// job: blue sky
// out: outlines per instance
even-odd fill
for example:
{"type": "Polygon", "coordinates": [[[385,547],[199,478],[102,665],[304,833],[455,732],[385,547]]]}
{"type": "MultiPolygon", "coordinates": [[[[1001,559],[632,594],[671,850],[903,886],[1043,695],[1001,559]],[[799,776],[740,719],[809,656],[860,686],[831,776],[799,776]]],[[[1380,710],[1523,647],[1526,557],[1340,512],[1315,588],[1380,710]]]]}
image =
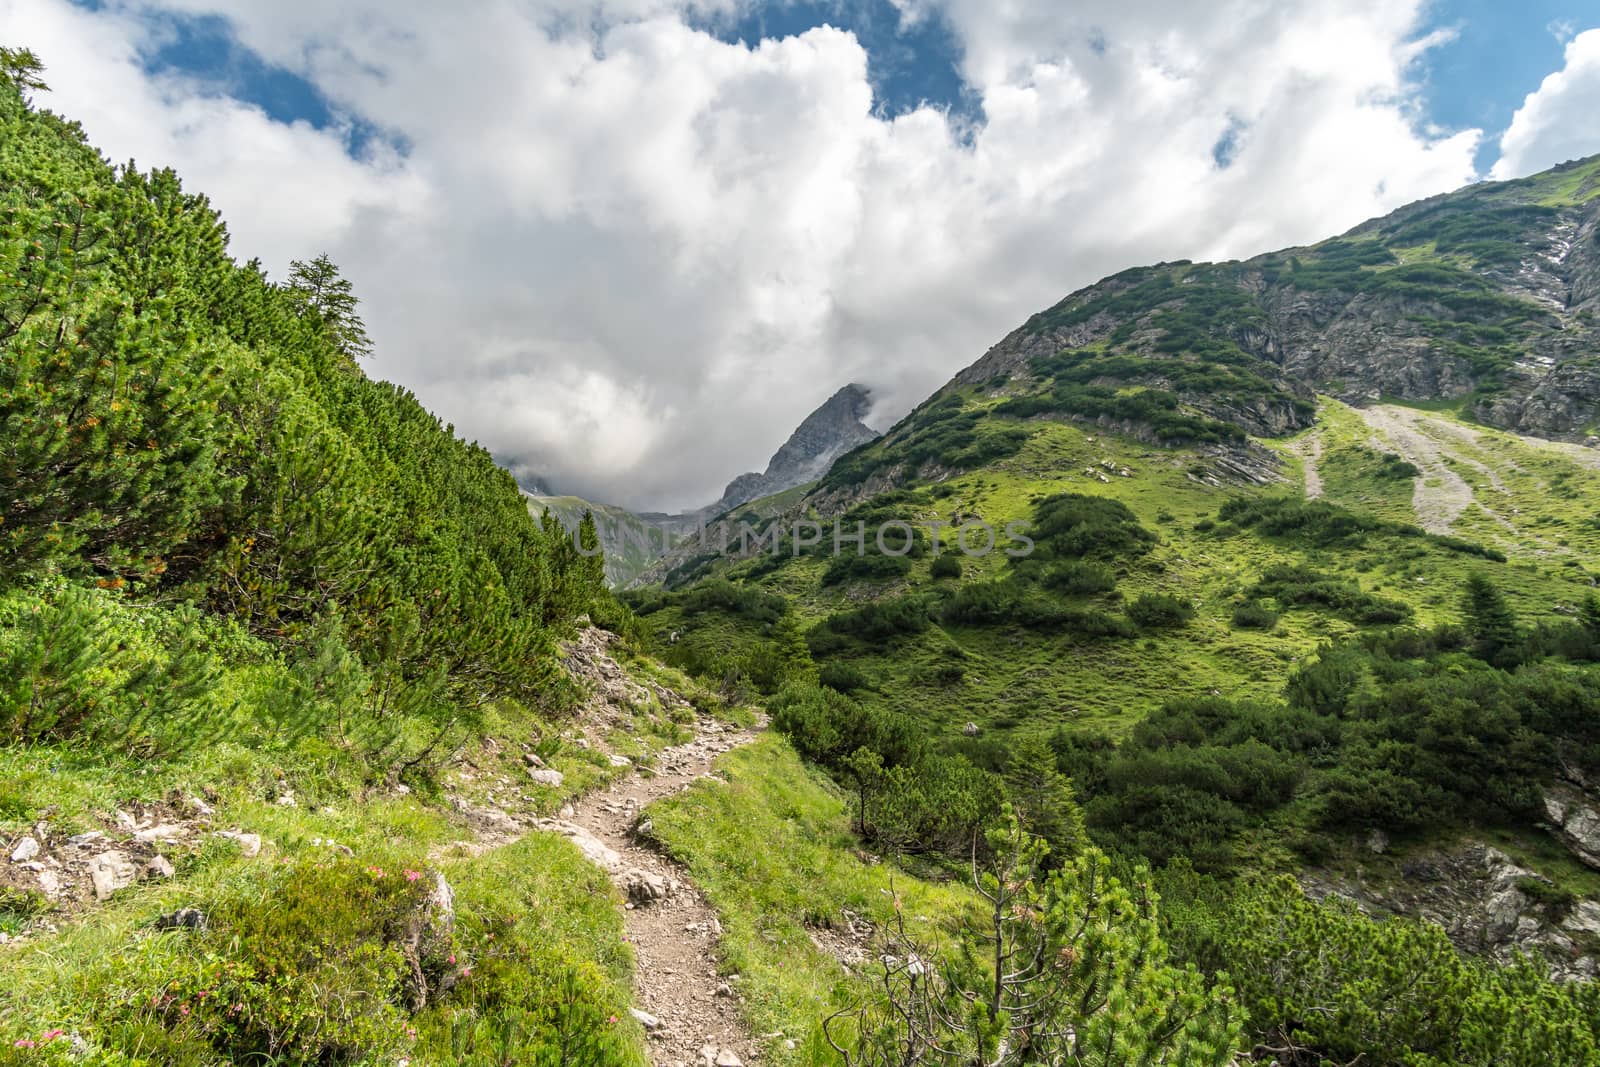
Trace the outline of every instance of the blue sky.
{"type": "Polygon", "coordinates": [[[1486,172],[1494,157],[1497,141],[1526,95],[1535,90],[1546,75],[1560,67],[1565,40],[1575,32],[1600,26],[1600,14],[1592,3],[1577,3],[1572,0],[1450,0],[1435,6],[1430,28],[1455,30],[1457,39],[1431,52],[1425,62],[1427,118],[1448,129],[1479,128],[1487,133],[1478,155],[1479,170],[1486,172]]]}
{"type": "MultiPolygon", "coordinates": [[[[1498,140],[1519,105],[1561,61],[1564,44],[1574,33],[1600,25],[1600,11],[1572,0],[1441,0],[1432,5],[1422,33],[1448,29],[1454,39],[1429,51],[1419,69],[1423,84],[1424,121],[1450,131],[1477,127],[1486,133],[1477,154],[1478,171],[1486,173],[1496,157],[1498,140]]],[[[949,23],[936,12],[906,24],[889,0],[788,0],[744,5],[739,17],[704,18],[693,24],[729,43],[793,36],[824,24],[852,32],[867,52],[875,110],[886,117],[902,114],[926,103],[946,110],[963,123],[982,122],[982,103],[961,77],[962,45],[949,23]]],[[[172,71],[204,79],[232,97],[258,105],[278,121],[304,120],[321,129],[340,120],[318,89],[295,73],[267,62],[239,43],[227,19],[214,15],[185,16],[161,15],[163,45],[144,54],[151,72],[172,71]]],[[[379,131],[362,120],[342,124],[351,151],[358,154],[379,131]]],[[[1219,163],[1227,163],[1234,145],[1227,136],[1216,146],[1219,163]]],[[[98,10],[102,0],[74,0],[81,7],[98,10]]]]}

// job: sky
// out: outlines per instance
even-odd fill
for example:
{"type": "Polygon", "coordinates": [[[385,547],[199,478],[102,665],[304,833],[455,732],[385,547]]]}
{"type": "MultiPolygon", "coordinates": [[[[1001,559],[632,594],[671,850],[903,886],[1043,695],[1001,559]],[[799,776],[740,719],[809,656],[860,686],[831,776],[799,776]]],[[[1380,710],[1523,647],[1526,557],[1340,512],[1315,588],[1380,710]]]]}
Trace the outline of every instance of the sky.
{"type": "Polygon", "coordinates": [[[738,473],[759,468],[807,413],[848,381],[874,389],[873,424],[888,425],[1034,312],[1113,271],[1160,260],[1237,258],[1326,237],[1414,199],[1600,152],[1600,5],[1594,0],[1074,0],[488,0],[471,6],[395,0],[0,0],[0,42],[37,51],[52,89],[35,102],[78,120],[109,159],[174,168],[224,214],[236,259],[258,258],[280,280],[293,259],[329,253],[355,285],[376,351],[368,373],[401,383],[465,435],[545,487],[644,510],[705,505],[738,473]]]}

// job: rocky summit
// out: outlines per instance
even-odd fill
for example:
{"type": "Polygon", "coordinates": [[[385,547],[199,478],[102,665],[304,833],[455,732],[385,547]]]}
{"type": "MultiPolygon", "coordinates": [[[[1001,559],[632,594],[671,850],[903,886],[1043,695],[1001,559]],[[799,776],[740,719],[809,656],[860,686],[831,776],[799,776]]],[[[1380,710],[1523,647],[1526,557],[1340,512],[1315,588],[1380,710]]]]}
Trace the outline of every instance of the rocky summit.
{"type": "Polygon", "coordinates": [[[732,480],[719,500],[705,511],[711,516],[720,515],[752,500],[771,495],[817,480],[844,454],[877,438],[879,434],[862,421],[870,411],[872,404],[870,392],[863,386],[852,383],[841,388],[804,420],[771,458],[763,473],[747,472],[732,480]]]}

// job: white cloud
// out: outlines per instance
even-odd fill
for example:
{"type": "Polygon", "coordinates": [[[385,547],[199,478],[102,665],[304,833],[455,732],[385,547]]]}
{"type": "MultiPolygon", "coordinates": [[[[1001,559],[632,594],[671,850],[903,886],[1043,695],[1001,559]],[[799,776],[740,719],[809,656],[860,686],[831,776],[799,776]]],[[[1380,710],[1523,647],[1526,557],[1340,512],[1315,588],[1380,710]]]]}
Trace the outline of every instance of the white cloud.
{"type": "Polygon", "coordinates": [[[1500,141],[1500,157],[1491,170],[1492,178],[1503,179],[1525,176],[1566,161],[1600,152],[1600,29],[1592,29],[1574,36],[1566,45],[1564,69],[1546,76],[1538,89],[1527,96],[1500,141]]]}
{"type": "MultiPolygon", "coordinates": [[[[372,369],[407,385],[466,434],[545,473],[557,487],[638,506],[702,504],[734,473],[760,465],[805,413],[847,380],[877,385],[885,417],[903,412],[1032,312],[1106,273],[1149,260],[1240,256],[1333,233],[1388,208],[1471,181],[1475,130],[1445,138],[1419,131],[1412,78],[1422,0],[1191,3],[937,0],[965,49],[964,72],[988,119],[965,144],[931,108],[889,119],[873,114],[866,56],[853,36],[829,28],[742,48],[693,30],[672,0],[610,0],[602,7],[587,0],[538,0],[462,11],[435,3],[212,0],[132,0],[92,14],[60,0],[0,0],[6,35],[41,52],[56,92],[45,102],[79,119],[109,153],[174,165],[225,212],[239,255],[261,255],[280,274],[289,258],[327,249],[355,282],[380,354],[372,369]],[[225,14],[247,47],[314,82],[339,109],[403,136],[409,155],[350,160],[337,133],[274,123],[258,110],[140,67],[152,10],[225,14]],[[1211,151],[1227,129],[1239,131],[1232,165],[1219,169],[1211,151]]],[[[933,15],[932,0],[895,0],[910,18],[933,15]]]]}

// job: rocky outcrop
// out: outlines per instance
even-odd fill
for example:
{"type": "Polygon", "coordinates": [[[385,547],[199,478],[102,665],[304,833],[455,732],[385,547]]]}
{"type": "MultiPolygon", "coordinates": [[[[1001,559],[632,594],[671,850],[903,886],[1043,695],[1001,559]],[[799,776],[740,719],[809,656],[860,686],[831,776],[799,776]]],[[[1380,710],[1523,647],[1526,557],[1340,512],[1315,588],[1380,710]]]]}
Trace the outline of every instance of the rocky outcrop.
{"type": "Polygon", "coordinates": [[[1553,831],[1574,856],[1590,867],[1600,870],[1600,803],[1573,785],[1560,783],[1547,790],[1543,799],[1545,816],[1553,831]]]}
{"type": "Polygon", "coordinates": [[[0,843],[0,890],[38,899],[58,914],[69,914],[106,901],[141,882],[159,881],[173,877],[177,868],[170,857],[191,854],[208,828],[209,807],[198,801],[175,795],[166,802],[114,811],[100,829],[68,835],[57,831],[48,821],[41,821],[20,837],[0,843]]]}
{"type": "Polygon", "coordinates": [[[442,874],[431,871],[431,885],[428,892],[410,916],[401,940],[400,948],[411,972],[408,984],[412,1010],[420,1011],[434,998],[450,989],[455,983],[459,972],[449,964],[453,959],[452,951],[456,917],[454,889],[442,874]]]}
{"type": "Polygon", "coordinates": [[[708,516],[721,515],[747,502],[817,480],[845,453],[880,436],[862,421],[871,410],[872,403],[869,391],[863,386],[851,384],[842,388],[808,416],[771,458],[765,472],[741,474],[729,483],[720,499],[705,511],[708,516]]]}
{"type": "MultiPolygon", "coordinates": [[[[1553,976],[1565,979],[1593,979],[1600,971],[1600,902],[1581,901],[1553,904],[1560,896],[1548,880],[1513,861],[1506,853],[1479,842],[1467,842],[1454,848],[1434,850],[1408,858],[1400,866],[1397,876],[1375,877],[1359,869],[1355,876],[1308,872],[1299,878],[1308,895],[1316,899],[1335,895],[1346,898],[1371,915],[1398,914],[1440,925],[1460,950],[1508,964],[1519,953],[1545,958],[1553,976]]],[[[1376,854],[1387,844],[1374,839],[1368,845],[1376,854]]]]}
{"type": "Polygon", "coordinates": [[[663,558],[680,559],[694,548],[703,529],[728,512],[750,502],[820,479],[840,456],[880,436],[862,421],[873,405],[867,388],[853,384],[843,387],[807,417],[771,458],[765,471],[740,474],[728,484],[719,500],[708,506],[676,514],[640,513],[571,496],[525,493],[530,509],[538,516],[548,509],[570,531],[576,530],[585,511],[592,513],[603,550],[607,582],[618,589],[661,580],[663,558]]]}

